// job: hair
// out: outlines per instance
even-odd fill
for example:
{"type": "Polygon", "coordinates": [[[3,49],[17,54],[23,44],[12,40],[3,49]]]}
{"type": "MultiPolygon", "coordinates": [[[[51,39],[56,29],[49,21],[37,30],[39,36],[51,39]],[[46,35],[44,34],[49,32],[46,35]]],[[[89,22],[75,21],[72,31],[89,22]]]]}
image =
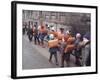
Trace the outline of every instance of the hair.
{"type": "Polygon", "coordinates": [[[79,33],[77,33],[76,36],[76,38],[81,38],[81,34],[79,33]]]}

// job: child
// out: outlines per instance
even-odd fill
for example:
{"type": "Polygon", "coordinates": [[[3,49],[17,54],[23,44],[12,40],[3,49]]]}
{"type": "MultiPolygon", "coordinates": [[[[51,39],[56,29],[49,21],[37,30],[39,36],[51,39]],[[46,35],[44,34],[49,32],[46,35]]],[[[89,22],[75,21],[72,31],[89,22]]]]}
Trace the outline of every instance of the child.
{"type": "Polygon", "coordinates": [[[56,65],[58,65],[58,61],[57,56],[58,46],[56,45],[55,47],[53,43],[53,46],[51,46],[50,45],[52,45],[53,41],[54,43],[58,44],[57,40],[58,39],[55,39],[53,34],[50,34],[50,40],[48,41],[49,45],[49,52],[50,52],[49,62],[52,62],[52,57],[54,54],[55,60],[56,65]],[[56,43],[56,42],[57,42],[57,43],[56,43]]]}

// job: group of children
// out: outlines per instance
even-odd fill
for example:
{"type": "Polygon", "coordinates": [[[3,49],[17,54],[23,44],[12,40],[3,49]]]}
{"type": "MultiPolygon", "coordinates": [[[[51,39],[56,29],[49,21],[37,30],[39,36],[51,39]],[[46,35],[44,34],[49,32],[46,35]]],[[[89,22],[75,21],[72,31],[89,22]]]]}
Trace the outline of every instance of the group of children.
{"type": "MultiPolygon", "coordinates": [[[[58,52],[62,54],[60,54],[61,60],[61,64],[60,62],[61,67],[62,67],[66,66],[64,65],[64,61],[66,61],[67,66],[70,66],[70,56],[73,52],[74,53],[75,59],[75,64],[79,66],[90,66],[91,61],[90,57],[91,59],[90,55],[91,57],[90,53],[91,49],[90,51],[90,33],[87,33],[83,36],[82,37],[80,33],[76,33],[76,35],[74,36],[72,36],[71,31],[67,30],[66,32],[64,29],[65,28],[60,28],[59,31],[56,31],[54,28],[48,29],[44,26],[42,24],[39,28],[35,26],[32,29],[32,33],[31,33],[34,37],[34,43],[43,46],[41,47],[45,47],[44,44],[45,40],[44,39],[46,36],[47,40],[48,46],[50,54],[49,61],[50,62],[52,62],[52,57],[54,54],[55,60],[56,65],[60,64],[58,62],[57,54],[58,52]],[[81,61],[79,60],[82,59],[81,61]]],[[[30,33],[28,35],[30,38],[30,33]]]]}

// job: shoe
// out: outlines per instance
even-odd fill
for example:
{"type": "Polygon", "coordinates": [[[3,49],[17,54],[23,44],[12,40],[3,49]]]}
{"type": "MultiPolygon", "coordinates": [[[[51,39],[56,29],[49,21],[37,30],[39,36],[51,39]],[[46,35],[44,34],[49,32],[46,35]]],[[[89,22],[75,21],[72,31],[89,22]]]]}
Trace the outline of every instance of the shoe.
{"type": "Polygon", "coordinates": [[[43,46],[42,44],[42,48],[45,48],[44,44],[43,46]]]}
{"type": "Polygon", "coordinates": [[[59,65],[57,62],[56,65],[59,65]]]}
{"type": "Polygon", "coordinates": [[[53,61],[49,60],[50,63],[53,63],[51,62],[53,61]]]}
{"type": "Polygon", "coordinates": [[[65,66],[59,66],[63,68],[65,66]]]}

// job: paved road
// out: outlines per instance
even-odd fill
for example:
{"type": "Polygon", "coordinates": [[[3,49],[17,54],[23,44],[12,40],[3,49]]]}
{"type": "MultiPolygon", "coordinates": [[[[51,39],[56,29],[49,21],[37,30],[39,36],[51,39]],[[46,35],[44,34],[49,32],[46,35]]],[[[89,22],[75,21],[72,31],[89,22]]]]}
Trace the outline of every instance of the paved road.
{"type": "MultiPolygon", "coordinates": [[[[49,55],[48,48],[42,48],[42,47],[38,45],[34,45],[34,43],[33,42],[29,42],[29,41],[26,35],[22,37],[22,68],[25,69],[34,69],[49,68],[59,68],[61,66],[60,63],[61,59],[60,61],[61,57],[60,59],[60,55],[58,52],[58,57],[59,65],[55,65],[55,63],[53,63],[55,62],[51,63],[48,61],[49,57],[49,55]]],[[[75,57],[71,55],[70,67],[71,66],[72,67],[77,66],[74,64],[75,58],[75,57]]],[[[54,60],[54,56],[52,60],[55,61],[54,60]]]]}

